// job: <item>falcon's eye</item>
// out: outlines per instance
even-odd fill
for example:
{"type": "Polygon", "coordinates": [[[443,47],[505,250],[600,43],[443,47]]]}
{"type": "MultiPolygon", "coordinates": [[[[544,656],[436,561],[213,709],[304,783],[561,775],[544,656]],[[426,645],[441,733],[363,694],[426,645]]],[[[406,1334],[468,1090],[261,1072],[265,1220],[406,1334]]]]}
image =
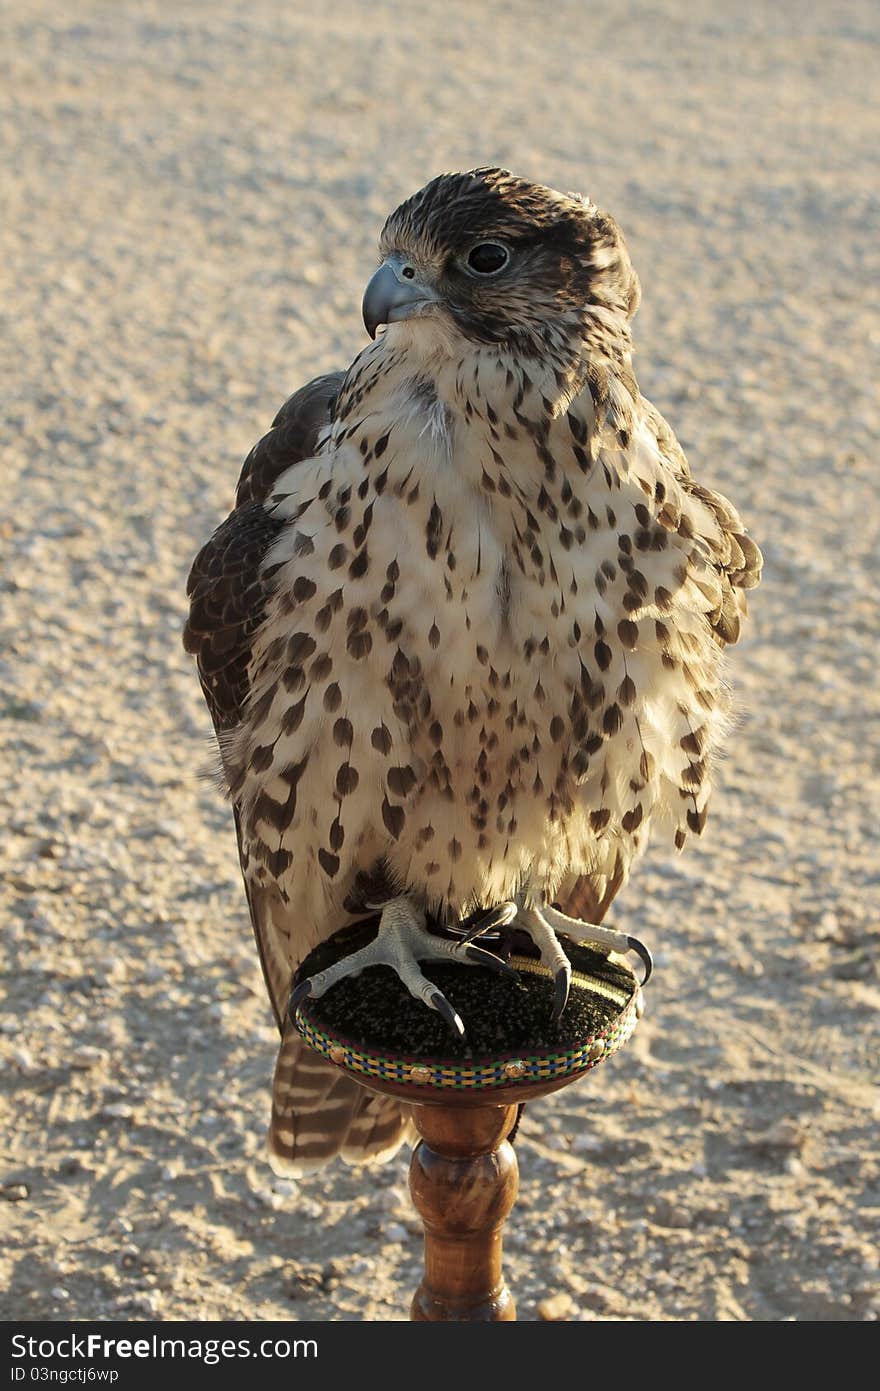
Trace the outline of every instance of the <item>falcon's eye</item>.
{"type": "Polygon", "coordinates": [[[505,267],[510,259],[510,254],[506,247],[493,241],[479,244],[472,248],[467,257],[468,268],[475,273],[482,276],[494,275],[505,267]]]}

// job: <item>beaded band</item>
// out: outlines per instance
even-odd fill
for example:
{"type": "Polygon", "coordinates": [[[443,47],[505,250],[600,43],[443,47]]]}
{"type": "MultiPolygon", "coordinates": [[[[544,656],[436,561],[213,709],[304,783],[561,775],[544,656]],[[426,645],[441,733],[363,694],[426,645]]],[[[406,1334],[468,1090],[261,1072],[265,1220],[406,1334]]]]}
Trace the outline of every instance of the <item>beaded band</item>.
{"type": "MultiPolygon", "coordinates": [[[[620,1012],[602,1029],[574,1049],[561,1053],[502,1054],[484,1062],[429,1058],[410,1059],[384,1056],[338,1035],[328,1035],[309,1019],[309,1009],[316,1003],[306,998],[296,1010],[295,1022],[300,1034],[314,1051],[350,1072],[397,1083],[453,1090],[488,1090],[517,1083],[528,1084],[586,1072],[620,1049],[634,1032],[639,1016],[639,992],[635,983],[632,994],[593,977],[574,972],[571,983],[612,1000],[621,1007],[620,1012]]],[[[512,956],[511,963],[516,969],[547,975],[546,970],[530,959],[512,956]]]]}

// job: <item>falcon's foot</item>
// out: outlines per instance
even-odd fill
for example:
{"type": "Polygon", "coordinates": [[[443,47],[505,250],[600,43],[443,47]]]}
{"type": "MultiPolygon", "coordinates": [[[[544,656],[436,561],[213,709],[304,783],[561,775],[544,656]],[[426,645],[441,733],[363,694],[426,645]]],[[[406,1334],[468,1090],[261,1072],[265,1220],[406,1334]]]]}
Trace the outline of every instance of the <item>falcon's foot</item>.
{"type": "Polygon", "coordinates": [[[644,967],[644,975],[639,985],[639,990],[646,984],[653,971],[653,962],[648,948],[638,939],[610,928],[571,918],[554,908],[546,905],[539,908],[522,908],[516,917],[515,925],[527,933],[538,948],[542,963],[553,972],[555,980],[555,995],[552,1017],[555,1022],[561,1017],[568,999],[572,972],[570,964],[558,941],[557,932],[579,943],[622,953],[633,952],[638,955],[644,967]]]}
{"type": "Polygon", "coordinates": [[[465,939],[456,941],[445,939],[428,931],[424,912],[405,895],[382,904],[380,923],[376,938],[366,946],[328,968],[300,982],[291,994],[288,1008],[292,1019],[298,1005],[307,997],[319,998],[341,979],[358,974],[371,965],[387,965],[394,970],[411,995],[442,1016],[460,1037],[465,1036],[464,1024],[457,1012],[436,985],[422,973],[418,962],[441,961],[484,966],[506,976],[516,978],[517,972],[500,958],[465,939]]]}

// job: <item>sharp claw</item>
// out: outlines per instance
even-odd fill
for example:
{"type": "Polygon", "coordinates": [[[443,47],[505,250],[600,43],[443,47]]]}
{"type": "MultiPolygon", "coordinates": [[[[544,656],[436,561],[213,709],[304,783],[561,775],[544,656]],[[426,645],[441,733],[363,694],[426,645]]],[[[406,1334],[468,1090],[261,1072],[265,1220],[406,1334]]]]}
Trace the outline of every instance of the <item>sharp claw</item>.
{"type": "Polygon", "coordinates": [[[465,1029],[462,1019],[454,1008],[440,991],[435,991],[430,998],[431,1007],[442,1016],[457,1035],[462,1039],[465,1035],[465,1029]]]}
{"type": "Polygon", "coordinates": [[[517,906],[511,902],[506,902],[488,910],[477,919],[466,932],[461,940],[465,943],[469,943],[482,934],[507,925],[513,921],[517,912],[517,906]]]}
{"type": "Polygon", "coordinates": [[[653,959],[650,951],[645,944],[635,937],[629,936],[627,938],[628,949],[637,954],[645,967],[645,974],[640,983],[640,988],[644,988],[653,974],[653,959]]]}
{"type": "Polygon", "coordinates": [[[311,980],[307,978],[299,983],[291,993],[288,1004],[288,1014],[291,1021],[295,1023],[295,1017],[296,1011],[300,1004],[311,994],[312,986],[311,980]]]}
{"type": "Polygon", "coordinates": [[[560,966],[555,975],[555,990],[554,1003],[551,1015],[552,1022],[556,1023],[561,1017],[568,1001],[571,981],[571,965],[566,962],[565,966],[560,966]]]}
{"type": "Polygon", "coordinates": [[[463,945],[469,944],[489,929],[488,925],[479,922],[476,926],[472,926],[464,935],[461,940],[463,945]]]}
{"type": "Polygon", "coordinates": [[[464,955],[471,961],[493,971],[500,976],[515,980],[519,979],[519,973],[503,959],[492,953],[476,946],[468,945],[464,951],[464,955]]]}

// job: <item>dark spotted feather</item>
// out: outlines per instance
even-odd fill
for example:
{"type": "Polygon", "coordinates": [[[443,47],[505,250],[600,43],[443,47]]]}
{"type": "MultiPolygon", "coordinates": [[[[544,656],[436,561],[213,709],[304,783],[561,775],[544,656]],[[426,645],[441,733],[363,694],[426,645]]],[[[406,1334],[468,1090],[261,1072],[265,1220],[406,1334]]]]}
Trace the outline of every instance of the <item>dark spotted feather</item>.
{"type": "MultiPolygon", "coordinates": [[[[671,495],[658,510],[657,519],[666,530],[692,535],[688,530],[687,504],[689,498],[697,499],[708,508],[717,524],[717,535],[704,542],[711,579],[710,590],[718,605],[706,615],[715,639],[722,646],[737,643],[746,611],[745,592],[760,583],[762,553],[744,530],[737,512],[725,497],[700,485],[692,478],[687,460],[678,441],[663,417],[650,402],[643,401],[646,423],[653,433],[660,451],[680,492],[678,502],[671,495]]],[[[598,924],[603,921],[615,897],[626,881],[626,865],[618,855],[612,875],[599,877],[579,876],[558,900],[557,906],[570,916],[598,924]]]]}

